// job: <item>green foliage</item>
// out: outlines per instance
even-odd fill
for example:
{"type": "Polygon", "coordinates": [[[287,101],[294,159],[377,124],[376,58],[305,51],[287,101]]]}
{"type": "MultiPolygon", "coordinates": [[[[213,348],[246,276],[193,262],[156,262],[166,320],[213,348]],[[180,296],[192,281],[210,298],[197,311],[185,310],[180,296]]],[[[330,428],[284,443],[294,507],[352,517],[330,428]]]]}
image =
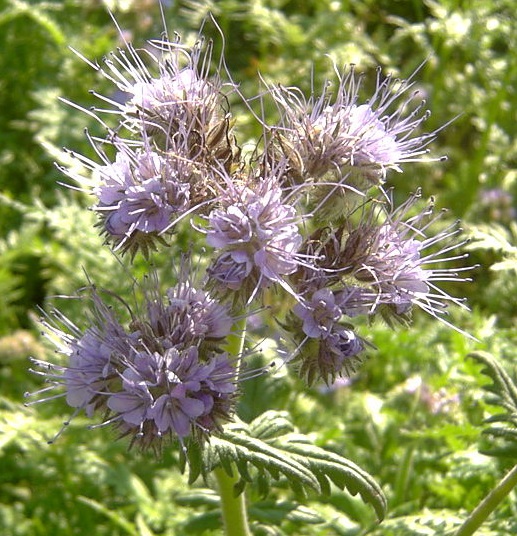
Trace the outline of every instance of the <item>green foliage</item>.
{"type": "MultiPolygon", "coordinates": [[[[191,42],[209,8],[225,35],[225,59],[244,96],[257,94],[257,70],[268,81],[317,90],[332,73],[332,62],[353,64],[370,75],[378,64],[397,75],[407,76],[426,59],[416,79],[433,112],[429,125],[435,129],[455,118],[440,134],[432,154],[450,157],[445,165],[420,164],[413,182],[406,175],[389,179],[402,195],[422,184],[425,195],[436,194],[438,205],[451,207],[451,219],[462,216],[471,239],[471,259],[481,264],[468,293],[474,312],[452,313],[451,321],[479,339],[477,343],[421,315],[411,331],[377,324],[368,328],[377,348],[350,383],[308,389],[284,373],[244,383],[239,423],[213,439],[206,452],[189,451],[191,481],[207,466],[219,466],[239,478],[238,491],[245,485],[253,531],[256,535],[451,535],[498,481],[505,466],[516,463],[517,388],[514,375],[517,314],[515,199],[517,195],[517,141],[515,121],[517,70],[514,6],[512,0],[403,2],[364,0],[358,1],[220,0],[208,2],[183,1],[164,8],[167,25],[191,42]],[[504,206],[483,201],[488,189],[505,193],[504,206]],[[378,526],[371,509],[381,519],[386,507],[386,519],[378,526]]],[[[73,295],[90,281],[124,295],[135,285],[126,268],[103,247],[85,194],[61,188],[53,161],[64,162],[63,145],[93,157],[82,130],[101,131],[88,116],[57,102],[63,96],[87,108],[96,102],[87,90],[98,82],[95,74],[66,48],[70,45],[95,62],[117,46],[117,32],[101,2],[6,0],[0,7],[0,186],[0,533],[13,536],[80,535],[222,535],[218,494],[195,484],[190,488],[181,474],[180,445],[166,450],[159,461],[129,450],[105,429],[88,430],[88,420],[76,417],[52,446],[45,444],[62,428],[63,399],[36,410],[23,407],[23,392],[41,387],[27,372],[29,355],[43,358],[45,351],[37,340],[31,318],[53,295],[73,295]]],[[[160,34],[161,20],[156,3],[134,0],[109,3],[123,29],[130,28],[134,43],[160,34]]],[[[506,500],[477,534],[499,536],[517,533],[515,504],[506,500]]],[[[248,138],[257,138],[263,132],[242,106],[238,126],[248,138]]],[[[63,300],[63,311],[81,323],[81,300],[63,300]]],[[[223,46],[219,30],[207,20],[205,29],[219,51],[223,46]]],[[[157,258],[158,268],[170,271],[175,259],[157,258]]],[[[265,335],[268,357],[277,351],[277,343],[265,335]]]]}
{"type": "Polygon", "coordinates": [[[516,379],[508,374],[500,363],[490,354],[486,352],[474,352],[469,356],[483,366],[482,371],[492,382],[483,387],[490,395],[487,402],[503,411],[491,416],[485,420],[487,425],[483,431],[486,436],[491,439],[491,444],[483,448],[483,452],[490,455],[513,460],[517,459],[517,390],[516,379]]]}
{"type": "Polygon", "coordinates": [[[386,507],[386,501],[381,490],[370,475],[345,458],[316,446],[307,437],[296,432],[286,413],[272,410],[261,415],[247,426],[243,423],[232,424],[227,426],[222,434],[212,438],[208,448],[196,449],[195,443],[187,450],[189,458],[189,480],[192,484],[202,472],[210,473],[214,468],[221,467],[232,477],[235,467],[241,479],[235,485],[235,493],[242,493],[246,485],[257,484],[260,495],[268,495],[271,477],[275,480],[285,479],[286,483],[296,494],[304,496],[309,489],[327,497],[331,492],[331,484],[341,489],[346,489],[353,495],[359,493],[363,501],[372,505],[380,521],[384,518],[386,507]],[[256,470],[252,472],[250,465],[256,470]]]}

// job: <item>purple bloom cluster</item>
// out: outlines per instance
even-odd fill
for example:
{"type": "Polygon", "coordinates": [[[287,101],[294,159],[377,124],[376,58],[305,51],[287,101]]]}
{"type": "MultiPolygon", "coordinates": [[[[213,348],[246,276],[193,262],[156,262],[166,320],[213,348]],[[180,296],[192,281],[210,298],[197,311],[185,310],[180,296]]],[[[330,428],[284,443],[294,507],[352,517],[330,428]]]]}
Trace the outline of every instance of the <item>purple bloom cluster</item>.
{"type": "Polygon", "coordinates": [[[103,67],[86,61],[115,85],[118,92],[128,97],[122,104],[108,97],[92,92],[100,99],[111,106],[109,113],[119,118],[119,122],[114,129],[105,124],[100,115],[107,110],[98,109],[96,117],[110,133],[105,141],[88,138],[104,164],[100,165],[84,156],[73,154],[93,174],[93,179],[85,176],[75,168],[61,168],[64,173],[95,196],[98,201],[94,208],[100,215],[100,225],[108,243],[122,254],[129,252],[133,257],[138,251],[148,256],[161,241],[165,246],[163,235],[173,232],[185,213],[205,213],[220,189],[220,171],[230,171],[237,161],[239,152],[231,130],[231,116],[226,109],[227,94],[235,89],[232,83],[223,85],[218,74],[209,76],[211,51],[209,47],[204,56],[201,41],[189,52],[180,42],[150,41],[150,50],[137,52],[129,43],[126,49],[105,59],[103,67]],[[103,150],[103,144],[111,144],[117,153],[113,162],[103,150]],[[126,131],[128,138],[121,137],[120,133],[126,131]],[[149,62],[155,67],[146,67],[149,62]]]}
{"type": "Polygon", "coordinates": [[[301,329],[305,337],[304,344],[309,343],[300,348],[300,354],[297,358],[302,361],[300,373],[307,378],[308,383],[312,384],[316,379],[321,378],[328,383],[333,381],[344,372],[350,374],[359,360],[358,356],[364,349],[364,342],[356,335],[351,326],[344,326],[339,322],[343,315],[343,307],[340,301],[342,294],[336,293],[327,288],[323,288],[314,292],[310,298],[303,303],[297,304],[293,309],[294,316],[302,321],[301,329]]]}
{"type": "Polygon", "coordinates": [[[103,424],[112,423],[117,425],[121,434],[132,436],[132,441],[144,447],[156,447],[166,437],[183,439],[192,434],[203,437],[220,428],[221,424],[230,419],[233,412],[237,380],[236,360],[221,349],[221,343],[230,333],[233,321],[226,308],[200,290],[180,284],[168,290],[165,298],[151,294],[147,296],[144,316],[140,318],[131,313],[132,320],[126,329],[120,324],[111,308],[106,305],[96,291],[92,291],[94,323],[83,332],[60,314],[54,323],[49,318],[43,323],[54,340],[61,341],[60,351],[69,357],[68,365],[63,367],[50,366],[44,362],[34,361],[43,376],[56,386],[64,386],[67,402],[73,408],[85,411],[90,416],[97,412],[104,416],[103,424]]]}
{"type": "Polygon", "coordinates": [[[209,274],[215,286],[236,291],[243,291],[243,295],[247,297],[254,296],[256,290],[269,286],[273,283],[282,283],[283,277],[296,271],[298,264],[297,252],[303,240],[298,230],[296,209],[283,200],[284,193],[279,185],[273,179],[266,177],[257,181],[249,186],[235,186],[225,193],[222,207],[212,211],[209,216],[209,229],[207,233],[207,244],[221,251],[209,268],[209,274]]]}
{"type": "Polygon", "coordinates": [[[359,93],[362,77],[357,77],[352,67],[348,73],[342,73],[333,100],[331,83],[326,83],[321,96],[313,96],[308,100],[296,90],[279,87],[269,88],[283,119],[274,130],[274,147],[277,153],[288,156],[291,163],[290,178],[295,181],[317,181],[330,172],[341,180],[349,173],[358,173],[362,178],[377,182],[383,181],[389,168],[401,171],[400,164],[420,159],[428,151],[424,148],[436,137],[436,132],[419,135],[413,135],[430,113],[423,108],[424,102],[413,103],[419,97],[417,92],[407,95],[414,81],[393,79],[390,75],[383,79],[381,71],[378,71],[377,86],[375,93],[368,103],[358,104],[359,93]]]}
{"type": "MultiPolygon", "coordinates": [[[[223,83],[220,68],[211,74],[212,47],[201,39],[190,49],[178,41],[162,39],[139,52],[131,45],[106,59],[102,66],[87,62],[127,97],[123,103],[94,92],[111,109],[92,112],[109,133],[105,140],[89,139],[102,163],[73,154],[88,172],[88,179],[74,167],[63,171],[95,197],[94,205],[104,237],[117,253],[149,256],[159,246],[181,248],[179,241],[167,240],[180,224],[189,230],[192,250],[205,253],[199,265],[205,269],[205,278],[195,286],[184,265],[178,275],[178,284],[160,295],[158,281],[152,280],[156,289],[146,292],[146,305],[125,328],[94,290],[92,294],[93,322],[84,332],[58,313],[61,323],[44,322],[69,359],[68,365],[41,371],[48,380],[64,386],[68,405],[91,415],[102,412],[105,423],[115,423],[121,432],[143,446],[153,446],[164,437],[206,436],[232,417],[242,356],[227,353],[235,320],[243,322],[250,313],[275,308],[291,358],[310,385],[319,378],[328,383],[354,372],[371,343],[355,331],[361,318],[408,322],[414,305],[445,322],[447,304],[464,305],[439,287],[441,281],[467,281],[461,274],[469,267],[448,268],[465,257],[455,253],[460,230],[456,221],[434,232],[431,228],[443,214],[433,215],[432,204],[419,210],[420,191],[397,208],[383,186],[391,169],[401,173],[405,164],[418,160],[437,161],[425,156],[438,131],[423,134],[420,130],[429,113],[413,88],[414,80],[397,80],[378,71],[374,95],[361,102],[362,79],[353,68],[337,72],[336,85],[328,81],[320,95],[305,96],[296,88],[268,86],[261,96],[276,105],[281,120],[271,126],[263,120],[264,135],[253,151],[244,157],[236,143],[227,95],[239,92],[233,81],[223,83]],[[119,120],[113,128],[104,123],[104,113],[119,120]]],[[[238,329],[243,342],[247,331],[238,329]]]]}
{"type": "Polygon", "coordinates": [[[472,267],[446,267],[450,263],[466,258],[465,254],[452,253],[465,242],[458,242],[457,237],[461,230],[456,221],[434,234],[428,234],[428,230],[444,213],[433,214],[433,202],[420,211],[416,206],[420,197],[419,191],[396,209],[388,199],[370,199],[363,204],[361,217],[355,224],[351,221],[323,234],[320,230],[308,237],[302,249],[305,257],[315,259],[311,265],[301,265],[292,281],[292,287],[301,298],[293,309],[288,323],[291,334],[299,345],[293,359],[301,362],[301,369],[311,381],[319,377],[328,382],[343,372],[349,374],[360,359],[365,346],[365,340],[356,336],[351,325],[345,322],[363,316],[372,319],[378,315],[389,323],[408,323],[415,305],[446,324],[447,307],[449,302],[465,308],[464,301],[448,294],[436,284],[445,281],[467,281],[461,274],[472,267]]]}
{"type": "Polygon", "coordinates": [[[190,185],[182,180],[182,167],[174,159],[165,157],[151,150],[130,151],[123,145],[117,154],[115,162],[100,167],[96,170],[99,178],[99,184],[92,190],[99,200],[93,209],[101,214],[103,231],[115,245],[114,250],[124,252],[129,250],[134,254],[138,246],[148,257],[149,249],[169,227],[172,220],[179,217],[189,209],[190,185]]]}

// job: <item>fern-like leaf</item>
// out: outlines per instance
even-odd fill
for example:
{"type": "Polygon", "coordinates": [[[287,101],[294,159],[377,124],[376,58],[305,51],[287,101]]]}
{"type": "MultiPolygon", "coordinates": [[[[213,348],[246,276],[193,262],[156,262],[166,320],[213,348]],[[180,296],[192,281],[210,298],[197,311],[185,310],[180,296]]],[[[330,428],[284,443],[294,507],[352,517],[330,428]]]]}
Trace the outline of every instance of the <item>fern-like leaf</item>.
{"type": "Polygon", "coordinates": [[[517,386],[515,381],[494,357],[488,353],[480,351],[471,354],[469,356],[484,366],[481,371],[485,375],[493,382],[483,387],[490,393],[490,397],[486,398],[488,403],[503,409],[504,411],[488,418],[485,422],[495,426],[489,426],[484,430],[484,434],[495,439],[501,439],[508,444],[503,448],[496,447],[489,450],[485,449],[481,452],[485,454],[495,456],[515,456],[517,445],[517,386]]]}
{"type": "Polygon", "coordinates": [[[247,485],[254,484],[264,497],[268,492],[272,481],[286,482],[297,495],[306,496],[310,490],[322,495],[330,495],[332,484],[354,495],[359,494],[364,502],[372,506],[379,520],[383,520],[386,510],[386,500],[381,489],[371,476],[348,459],[314,445],[308,437],[298,433],[290,421],[286,412],[267,411],[248,425],[241,423],[233,423],[225,427],[222,433],[211,438],[209,443],[203,447],[193,445],[186,449],[189,466],[189,482],[195,481],[201,474],[205,477],[213,470],[220,467],[231,477],[237,471],[239,479],[235,487],[235,494],[241,493],[247,485]],[[200,465],[200,454],[204,458],[200,465]]]}
{"type": "Polygon", "coordinates": [[[290,456],[310,470],[317,477],[322,494],[330,494],[330,481],[341,489],[346,490],[353,495],[359,494],[364,502],[371,505],[374,509],[379,520],[384,518],[387,506],[386,499],[381,489],[371,475],[349,460],[337,454],[312,444],[307,437],[299,434],[292,433],[275,439],[290,456]]]}

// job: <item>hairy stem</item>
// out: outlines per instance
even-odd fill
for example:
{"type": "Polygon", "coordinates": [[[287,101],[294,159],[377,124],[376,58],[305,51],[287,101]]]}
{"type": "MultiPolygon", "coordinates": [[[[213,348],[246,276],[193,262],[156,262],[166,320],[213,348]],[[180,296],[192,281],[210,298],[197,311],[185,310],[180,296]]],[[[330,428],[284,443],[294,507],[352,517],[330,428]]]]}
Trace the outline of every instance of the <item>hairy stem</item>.
{"type": "Polygon", "coordinates": [[[237,373],[239,373],[241,366],[242,353],[243,353],[246,336],[246,329],[247,317],[243,315],[241,319],[236,322],[233,328],[233,332],[228,336],[228,341],[226,347],[226,349],[230,355],[234,356],[237,360],[237,373]]]}
{"type": "MultiPolygon", "coordinates": [[[[251,533],[249,528],[247,515],[245,494],[244,490],[238,497],[235,496],[234,487],[238,480],[238,476],[235,475],[230,477],[222,468],[218,468],[214,471],[217,481],[220,495],[221,507],[226,536],[250,536],[251,533]]],[[[234,327],[234,332],[228,337],[227,352],[237,358],[236,371],[239,374],[246,335],[246,322],[247,318],[244,314],[242,319],[238,321],[234,327]]]]}
{"type": "Polygon", "coordinates": [[[238,480],[237,476],[230,477],[221,467],[214,471],[218,483],[221,502],[221,507],[226,536],[250,536],[251,533],[249,529],[247,516],[245,494],[244,492],[236,497],[234,493],[234,485],[238,480]]]}
{"type": "Polygon", "coordinates": [[[473,534],[517,484],[517,466],[516,464],[499,483],[472,512],[457,532],[455,536],[469,536],[473,534]]]}

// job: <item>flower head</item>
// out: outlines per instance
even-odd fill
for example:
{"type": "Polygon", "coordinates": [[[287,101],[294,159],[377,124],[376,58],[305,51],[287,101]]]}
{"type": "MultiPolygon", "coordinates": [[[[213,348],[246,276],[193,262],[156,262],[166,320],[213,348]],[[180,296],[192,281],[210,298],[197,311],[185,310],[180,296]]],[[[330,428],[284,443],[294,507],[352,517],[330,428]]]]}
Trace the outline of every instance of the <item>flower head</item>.
{"type": "Polygon", "coordinates": [[[379,69],[374,95],[365,103],[358,103],[362,80],[351,67],[348,73],[338,73],[339,82],[333,97],[330,83],[326,84],[320,96],[313,96],[308,100],[295,89],[276,87],[268,89],[280,110],[282,121],[276,129],[275,150],[290,161],[289,177],[296,182],[309,180],[316,182],[329,172],[342,179],[350,173],[375,182],[382,181],[388,169],[401,171],[400,164],[420,159],[427,152],[426,147],[434,139],[436,132],[414,136],[415,130],[428,118],[428,112],[423,109],[423,103],[412,105],[418,97],[416,92],[406,96],[413,83],[411,79],[400,80],[382,76],[379,69]]]}
{"type": "Polygon", "coordinates": [[[283,284],[283,277],[294,272],[298,265],[297,251],[302,241],[298,228],[295,208],[283,200],[283,191],[273,176],[261,178],[252,184],[240,187],[233,184],[221,198],[221,208],[214,209],[209,216],[209,228],[207,232],[207,244],[221,251],[209,268],[209,275],[215,287],[237,291],[242,291],[245,296],[252,296],[257,289],[263,288],[275,283],[283,284]]]}
{"type": "Polygon", "coordinates": [[[182,175],[183,167],[180,162],[157,153],[149,149],[132,150],[125,144],[119,143],[115,162],[96,167],[97,185],[92,188],[98,200],[93,209],[101,215],[101,225],[105,236],[115,247],[115,251],[119,250],[123,253],[129,251],[133,256],[139,248],[146,256],[157,241],[163,241],[161,235],[171,227],[171,222],[186,212],[189,207],[190,185],[184,180],[189,178],[182,175]]]}
{"type": "Polygon", "coordinates": [[[103,425],[112,423],[116,425],[123,436],[129,435],[133,442],[143,447],[158,447],[164,438],[177,438],[181,440],[193,434],[201,438],[220,428],[223,422],[231,420],[237,388],[237,374],[235,359],[223,351],[219,344],[230,332],[233,321],[226,309],[205,293],[190,286],[181,284],[168,290],[165,299],[157,296],[156,292],[148,294],[143,314],[137,315],[130,309],[131,321],[126,327],[117,320],[114,310],[105,303],[94,288],[91,293],[92,323],[83,332],[57,311],[55,322],[47,318],[43,323],[52,340],[69,361],[66,365],[58,366],[35,360],[40,373],[55,387],[61,387],[69,405],[78,411],[85,410],[89,417],[96,413],[102,415],[103,425]]]}
{"type": "Polygon", "coordinates": [[[300,374],[306,377],[309,384],[320,378],[328,384],[333,382],[338,376],[348,376],[355,370],[355,366],[359,363],[365,346],[361,338],[357,336],[351,326],[340,323],[343,313],[339,299],[339,295],[334,294],[329,288],[323,288],[315,292],[305,302],[297,304],[293,309],[290,325],[290,332],[298,341],[301,336],[300,329],[305,336],[299,346],[294,358],[300,363],[300,374]],[[302,323],[299,327],[300,319],[302,323]]]}
{"type": "Polygon", "coordinates": [[[233,410],[233,396],[236,392],[235,377],[235,369],[227,354],[215,354],[206,362],[200,359],[198,347],[191,346],[181,351],[176,348],[170,348],[162,353],[143,350],[134,355],[121,374],[121,389],[107,396],[106,406],[119,418],[123,435],[131,434],[138,437],[145,446],[149,445],[158,438],[169,435],[183,439],[195,431],[199,435],[210,433],[219,428],[222,422],[229,419],[233,410]]]}
{"type": "MultiPolygon", "coordinates": [[[[146,49],[137,50],[128,42],[124,48],[104,59],[104,66],[95,65],[82,56],[80,57],[115,85],[116,89],[128,98],[120,102],[94,92],[97,97],[111,106],[109,113],[119,115],[121,125],[134,135],[141,136],[144,132],[161,151],[181,150],[181,157],[205,164],[230,166],[238,152],[231,134],[230,114],[226,110],[227,93],[233,91],[234,87],[232,83],[222,84],[219,69],[212,76],[210,72],[211,65],[212,47],[201,38],[190,48],[176,40],[165,39],[149,41],[146,49]]],[[[101,114],[107,110],[95,109],[97,113],[101,114]]]]}
{"type": "Polygon", "coordinates": [[[448,263],[463,259],[467,256],[450,254],[463,244],[457,237],[461,230],[456,222],[433,235],[430,227],[439,220],[443,212],[433,217],[433,202],[414,216],[408,216],[420,195],[420,191],[395,210],[390,203],[373,200],[364,207],[364,215],[358,225],[349,224],[349,229],[343,226],[329,237],[319,250],[321,254],[319,265],[324,274],[319,278],[301,279],[302,285],[310,289],[310,281],[317,281],[320,286],[329,285],[340,293],[340,306],[343,312],[349,316],[389,311],[401,319],[406,318],[415,304],[433,316],[442,318],[446,311],[448,302],[463,306],[463,301],[448,294],[438,286],[437,282],[450,281],[469,281],[460,274],[473,267],[442,267],[448,263]]]}

